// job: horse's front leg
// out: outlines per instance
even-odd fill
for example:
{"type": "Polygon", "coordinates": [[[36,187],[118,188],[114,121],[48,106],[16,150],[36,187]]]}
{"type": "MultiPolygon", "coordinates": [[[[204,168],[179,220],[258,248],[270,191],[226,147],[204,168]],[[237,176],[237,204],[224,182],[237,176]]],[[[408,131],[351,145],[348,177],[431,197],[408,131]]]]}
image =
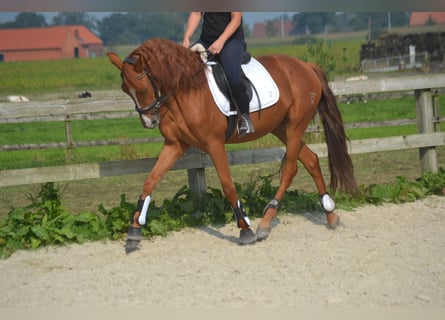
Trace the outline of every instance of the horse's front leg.
{"type": "Polygon", "coordinates": [[[177,142],[175,143],[165,143],[151,172],[147,176],[144,183],[143,190],[137,204],[137,207],[130,219],[130,225],[128,229],[126,246],[125,247],[127,253],[137,250],[139,243],[143,238],[141,226],[145,224],[152,193],[158,183],[162,178],[176,162],[185,152],[188,148],[188,146],[177,142]]]}
{"type": "Polygon", "coordinates": [[[252,244],[256,242],[256,236],[250,227],[251,223],[238,197],[230,171],[226,151],[223,144],[217,147],[215,143],[209,148],[208,152],[212,160],[221,183],[224,194],[231,207],[238,226],[240,229],[239,244],[242,245],[252,244]]]}

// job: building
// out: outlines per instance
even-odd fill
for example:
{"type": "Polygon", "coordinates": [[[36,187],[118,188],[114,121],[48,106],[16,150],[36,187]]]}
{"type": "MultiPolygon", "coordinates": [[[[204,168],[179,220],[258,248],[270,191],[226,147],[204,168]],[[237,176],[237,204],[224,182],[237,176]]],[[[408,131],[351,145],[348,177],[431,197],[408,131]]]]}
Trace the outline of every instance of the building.
{"type": "MultiPolygon", "coordinates": [[[[289,20],[281,20],[277,21],[274,21],[273,24],[275,30],[277,31],[276,36],[282,37],[287,36],[289,36],[293,29],[292,22],[289,20]]],[[[266,23],[255,23],[253,29],[253,31],[251,37],[254,38],[263,38],[267,37],[266,28],[266,23]]]]}
{"type": "Polygon", "coordinates": [[[442,25],[445,24],[445,12],[414,12],[411,14],[409,26],[421,26],[426,25],[430,23],[442,25]]]}
{"type": "Polygon", "coordinates": [[[79,25],[73,26],[57,26],[38,28],[0,29],[0,62],[39,60],[72,59],[70,58],[91,58],[100,57],[104,55],[103,43],[100,39],[84,26],[79,25]]]}

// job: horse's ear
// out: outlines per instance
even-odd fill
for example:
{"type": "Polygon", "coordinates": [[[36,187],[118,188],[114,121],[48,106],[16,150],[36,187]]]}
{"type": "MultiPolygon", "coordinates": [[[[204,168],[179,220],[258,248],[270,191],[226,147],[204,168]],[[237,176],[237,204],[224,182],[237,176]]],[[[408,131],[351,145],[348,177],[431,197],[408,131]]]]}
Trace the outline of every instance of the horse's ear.
{"type": "Polygon", "coordinates": [[[143,72],[144,68],[144,63],[140,56],[137,59],[136,63],[135,64],[135,71],[138,72],[143,72]]]}
{"type": "Polygon", "coordinates": [[[116,53],[112,52],[108,52],[107,55],[111,63],[116,66],[119,70],[122,70],[122,65],[123,65],[122,61],[118,55],[116,53]]]}

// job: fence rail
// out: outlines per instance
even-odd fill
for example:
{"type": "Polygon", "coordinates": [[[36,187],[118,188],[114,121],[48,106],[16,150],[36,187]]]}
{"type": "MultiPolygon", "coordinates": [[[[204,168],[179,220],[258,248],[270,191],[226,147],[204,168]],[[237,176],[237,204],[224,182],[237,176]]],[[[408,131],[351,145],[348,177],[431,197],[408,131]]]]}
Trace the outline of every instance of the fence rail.
{"type": "MultiPolygon", "coordinates": [[[[440,132],[439,122],[445,120],[439,114],[439,100],[432,90],[445,88],[445,74],[426,74],[400,78],[387,78],[358,81],[345,81],[329,83],[336,97],[361,94],[374,94],[412,91],[416,99],[417,118],[356,124],[347,124],[345,128],[372,127],[390,125],[417,124],[419,134],[375,139],[352,140],[349,152],[353,154],[419,148],[422,171],[438,171],[436,147],[445,145],[445,132],[440,132]]],[[[0,103],[0,123],[18,123],[40,121],[64,121],[69,124],[72,120],[106,119],[137,116],[136,112],[128,110],[131,105],[127,96],[119,96],[96,101],[72,101],[68,100],[47,102],[33,102],[20,104],[0,103]]],[[[70,165],[0,171],[0,187],[4,186],[105,177],[148,172],[154,165],[156,158],[107,162],[106,163],[70,165]]],[[[49,148],[65,148],[120,144],[129,144],[161,141],[163,138],[146,138],[75,142],[67,135],[67,142],[29,145],[1,145],[3,151],[49,148]]],[[[213,166],[207,154],[192,151],[181,158],[172,169],[176,170],[189,169],[189,184],[198,185],[205,190],[204,171],[206,167],[213,166]]],[[[280,161],[284,153],[284,147],[278,148],[237,151],[228,153],[230,165],[247,164],[280,161]]],[[[309,144],[309,146],[321,157],[327,156],[326,144],[309,144]]],[[[311,126],[308,131],[317,131],[317,126],[311,126]]]]}

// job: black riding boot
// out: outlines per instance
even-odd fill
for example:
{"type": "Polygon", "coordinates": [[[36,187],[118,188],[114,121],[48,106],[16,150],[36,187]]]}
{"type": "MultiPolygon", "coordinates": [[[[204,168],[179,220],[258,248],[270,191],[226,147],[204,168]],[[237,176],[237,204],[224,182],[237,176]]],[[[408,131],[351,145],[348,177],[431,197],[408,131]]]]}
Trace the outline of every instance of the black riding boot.
{"type": "Polygon", "coordinates": [[[239,115],[238,122],[238,135],[241,137],[247,134],[255,133],[255,130],[249,116],[249,99],[244,83],[243,85],[236,88],[232,88],[233,95],[237,103],[241,114],[239,115]]]}

